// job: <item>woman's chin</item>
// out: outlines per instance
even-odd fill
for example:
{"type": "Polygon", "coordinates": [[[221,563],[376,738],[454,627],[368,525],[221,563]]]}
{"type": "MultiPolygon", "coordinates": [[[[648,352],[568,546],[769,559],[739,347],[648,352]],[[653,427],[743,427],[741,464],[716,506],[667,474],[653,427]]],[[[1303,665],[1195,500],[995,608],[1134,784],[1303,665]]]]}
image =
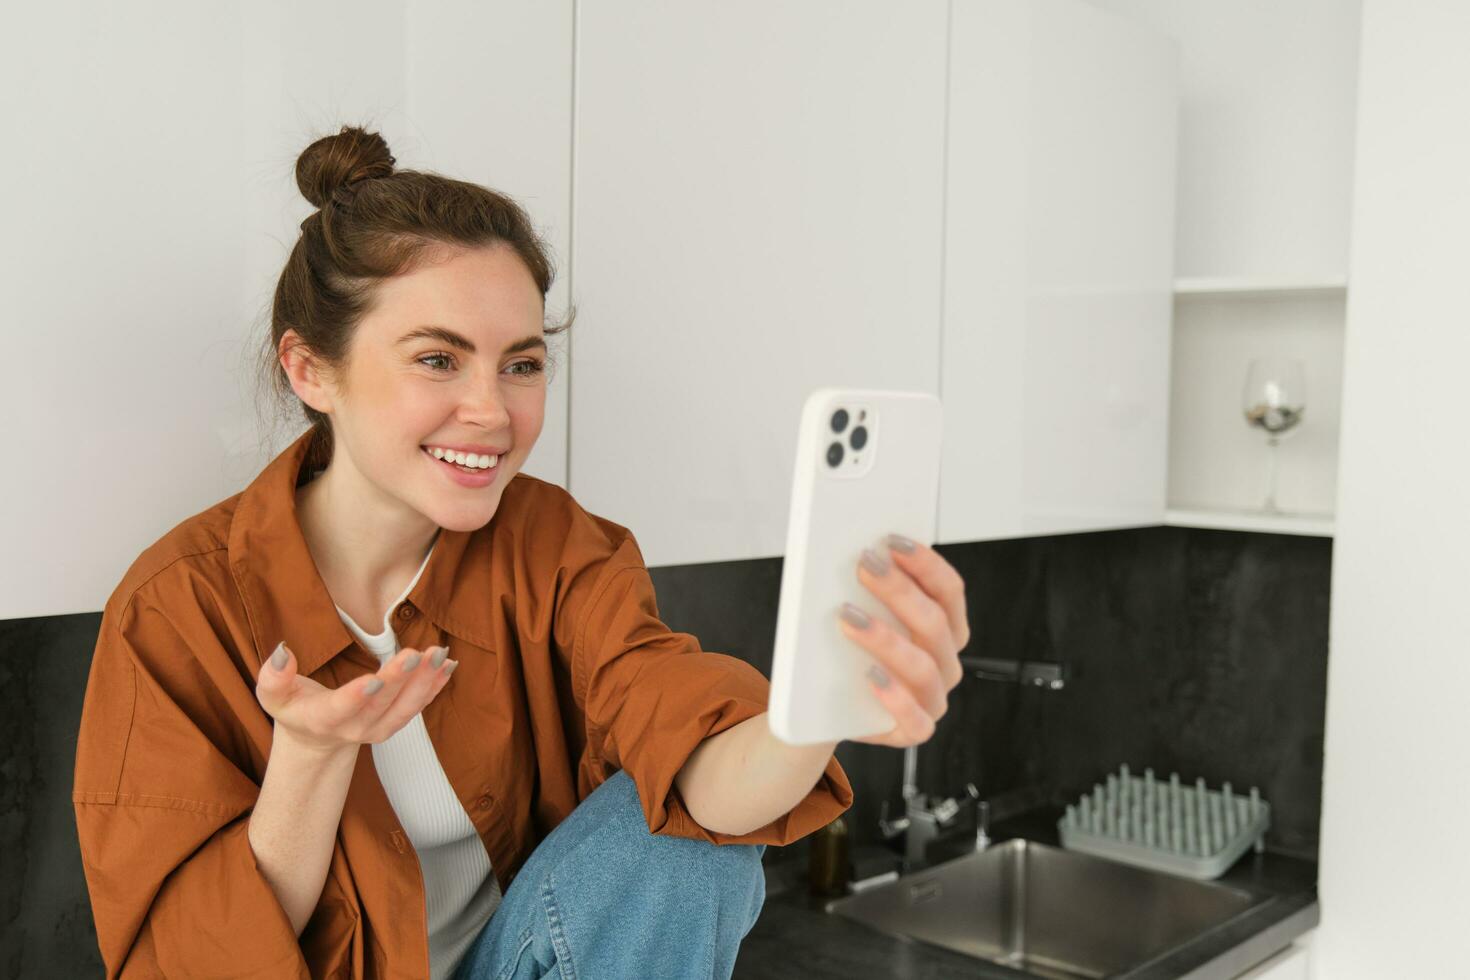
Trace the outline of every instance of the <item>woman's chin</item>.
{"type": "Polygon", "coordinates": [[[493,517],[498,507],[501,495],[498,491],[486,489],[478,499],[448,504],[441,502],[426,513],[437,526],[447,530],[472,532],[485,526],[493,517]]]}

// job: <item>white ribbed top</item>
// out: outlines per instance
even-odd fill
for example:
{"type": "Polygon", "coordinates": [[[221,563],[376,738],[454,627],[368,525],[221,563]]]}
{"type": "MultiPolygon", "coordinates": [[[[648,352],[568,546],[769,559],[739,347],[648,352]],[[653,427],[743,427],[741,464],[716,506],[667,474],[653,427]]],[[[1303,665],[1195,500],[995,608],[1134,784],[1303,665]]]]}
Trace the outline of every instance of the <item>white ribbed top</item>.
{"type": "MultiPolygon", "coordinates": [[[[402,826],[416,850],[423,876],[426,897],[431,976],[433,980],[451,978],[471,943],[499,905],[502,896],[485,847],[443,771],[419,713],[385,741],[371,745],[377,774],[402,826]]],[[[367,634],[338,605],[337,612],[358,640],[383,664],[401,649],[388,617],[418,581],[429,560],[428,556],[400,595],[389,605],[379,634],[367,634]]]]}

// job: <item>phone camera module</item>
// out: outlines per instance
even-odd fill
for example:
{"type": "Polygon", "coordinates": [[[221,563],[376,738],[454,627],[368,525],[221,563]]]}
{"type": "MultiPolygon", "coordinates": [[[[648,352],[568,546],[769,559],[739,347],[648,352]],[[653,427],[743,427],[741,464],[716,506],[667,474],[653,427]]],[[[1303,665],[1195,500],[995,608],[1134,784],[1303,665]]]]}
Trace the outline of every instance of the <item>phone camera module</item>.
{"type": "Polygon", "coordinates": [[[844,431],[848,425],[849,417],[848,412],[844,409],[838,409],[833,415],[830,422],[831,426],[833,432],[840,433],[844,431]]]}
{"type": "Polygon", "coordinates": [[[862,426],[858,426],[853,429],[850,438],[852,447],[855,451],[860,450],[866,445],[868,433],[866,428],[862,426]]]}
{"type": "Polygon", "coordinates": [[[826,453],[826,458],[829,465],[834,468],[840,465],[844,455],[844,448],[841,442],[834,442],[830,444],[826,453]]]}

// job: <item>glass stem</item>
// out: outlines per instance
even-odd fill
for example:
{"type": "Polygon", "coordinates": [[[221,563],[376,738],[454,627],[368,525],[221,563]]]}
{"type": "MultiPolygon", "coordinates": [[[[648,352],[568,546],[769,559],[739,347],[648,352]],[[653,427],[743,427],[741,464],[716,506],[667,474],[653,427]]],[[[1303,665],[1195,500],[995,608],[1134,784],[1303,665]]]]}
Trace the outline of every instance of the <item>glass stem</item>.
{"type": "Polygon", "coordinates": [[[1263,509],[1266,513],[1273,514],[1282,513],[1276,502],[1276,492],[1278,465],[1279,438],[1274,435],[1268,438],[1269,455],[1267,494],[1263,509]]]}

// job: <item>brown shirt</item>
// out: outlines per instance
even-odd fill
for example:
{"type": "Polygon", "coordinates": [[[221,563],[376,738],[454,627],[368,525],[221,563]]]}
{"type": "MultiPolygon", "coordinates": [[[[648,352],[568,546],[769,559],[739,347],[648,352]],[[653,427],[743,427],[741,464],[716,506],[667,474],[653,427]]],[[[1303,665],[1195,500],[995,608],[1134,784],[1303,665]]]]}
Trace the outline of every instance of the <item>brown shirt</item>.
{"type": "MultiPolygon", "coordinates": [[[[370,745],[360,746],[321,899],[299,939],[257,863],[245,832],[271,750],[273,723],[253,693],[261,662],[284,638],[304,674],[331,688],[380,668],[348,631],[316,569],[295,514],[295,495],[312,437],[307,432],[275,458],[245,490],[182,522],[137,558],[105,606],[82,711],[73,792],[83,863],[107,977],[429,977],[425,893],[416,855],[376,775],[370,745]]],[[[734,657],[702,650],[696,638],[663,625],[640,550],[628,529],[584,510],[560,487],[519,472],[508,482],[491,522],[472,533],[443,529],[418,583],[390,614],[402,645],[422,649],[442,642],[461,666],[421,715],[445,773],[481,838],[503,891],[537,844],[593,789],[619,768],[633,776],[651,833],[726,843],[789,844],[831,821],[853,802],[850,782],[834,756],[814,788],[793,810],[745,836],[711,832],[693,820],[671,783],[699,741],[767,710],[769,684],[759,670],[734,657]]]]}

